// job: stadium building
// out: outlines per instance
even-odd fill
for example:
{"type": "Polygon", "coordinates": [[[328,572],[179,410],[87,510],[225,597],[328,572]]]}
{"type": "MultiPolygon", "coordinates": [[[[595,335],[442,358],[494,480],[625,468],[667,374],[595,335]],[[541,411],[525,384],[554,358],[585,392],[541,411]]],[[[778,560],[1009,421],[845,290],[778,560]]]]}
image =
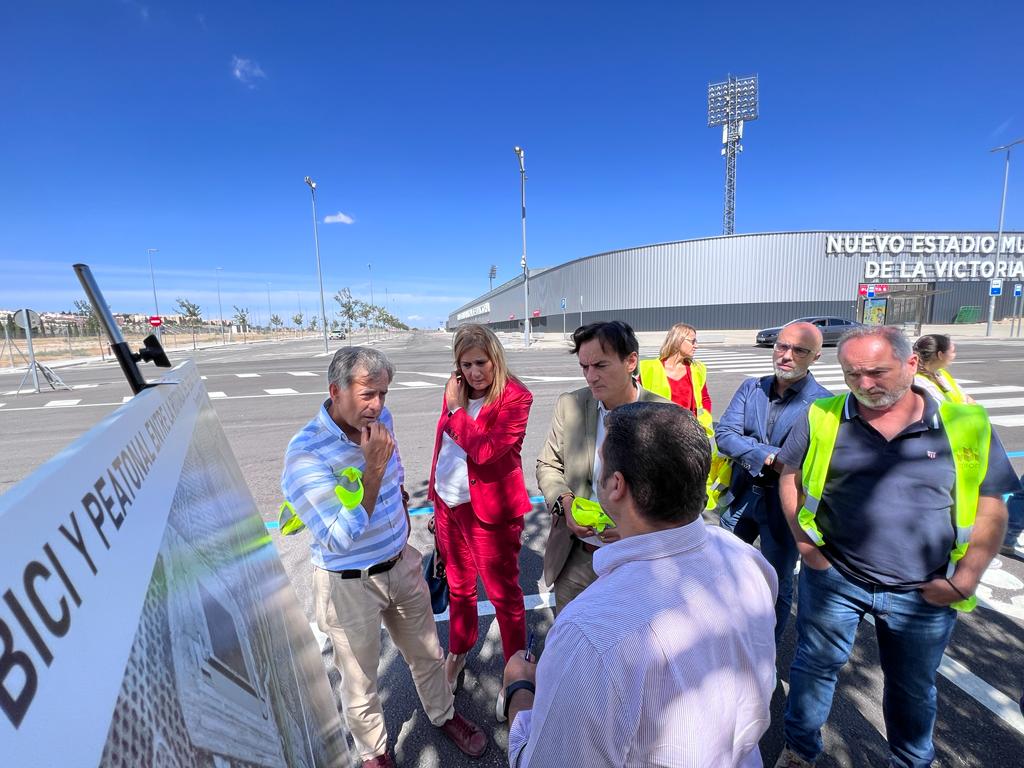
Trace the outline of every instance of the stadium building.
{"type": "Polygon", "coordinates": [[[1024,282],[1024,232],[1004,233],[999,249],[995,232],[844,232],[814,231],[728,235],[641,246],[591,255],[553,267],[530,270],[526,303],[522,274],[451,312],[447,321],[450,329],[467,322],[482,322],[497,331],[522,330],[525,304],[534,332],[559,333],[596,320],[622,319],[639,331],[664,330],[677,321],[708,329],[749,329],[777,325],[801,316],[826,315],[875,324],[972,322],[987,319],[990,290],[1002,291],[995,303],[995,319],[1012,316],[1015,288],[1024,282]]]}

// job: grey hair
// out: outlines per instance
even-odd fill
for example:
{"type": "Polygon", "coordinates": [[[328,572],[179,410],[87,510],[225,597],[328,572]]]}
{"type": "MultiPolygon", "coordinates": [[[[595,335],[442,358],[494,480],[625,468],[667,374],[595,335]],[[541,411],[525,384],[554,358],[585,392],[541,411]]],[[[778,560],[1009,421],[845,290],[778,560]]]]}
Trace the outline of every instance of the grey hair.
{"type": "Polygon", "coordinates": [[[894,326],[861,326],[845,332],[838,342],[837,355],[841,355],[844,345],[852,340],[860,338],[877,337],[882,339],[888,343],[895,357],[902,362],[907,362],[909,358],[914,352],[910,341],[903,333],[901,329],[894,326]]]}
{"type": "Polygon", "coordinates": [[[336,384],[343,389],[347,389],[351,384],[357,372],[364,371],[370,378],[375,378],[382,373],[386,373],[390,384],[394,374],[393,365],[384,353],[372,348],[357,346],[339,348],[333,357],[328,369],[328,384],[336,384]]]}

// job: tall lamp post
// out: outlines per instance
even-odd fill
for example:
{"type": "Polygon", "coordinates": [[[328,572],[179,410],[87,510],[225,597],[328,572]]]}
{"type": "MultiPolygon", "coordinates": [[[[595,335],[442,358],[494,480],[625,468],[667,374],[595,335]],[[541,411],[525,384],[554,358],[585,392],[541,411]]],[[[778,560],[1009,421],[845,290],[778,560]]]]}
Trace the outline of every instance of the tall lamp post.
{"type": "Polygon", "coordinates": [[[304,180],[311,190],[316,260],[320,294],[321,318],[322,329],[325,353],[329,352],[323,285],[318,240],[316,205],[315,190],[316,192],[316,183],[307,175],[304,180]]]}
{"type": "Polygon", "coordinates": [[[271,291],[270,293],[271,283],[267,281],[268,316],[268,325],[270,328],[272,338],[273,336],[273,323],[270,321],[273,316],[271,302],[271,291]]]}
{"type": "Polygon", "coordinates": [[[525,183],[527,179],[524,161],[524,149],[515,145],[514,151],[518,159],[521,177],[521,207],[522,241],[523,245],[521,263],[524,279],[524,347],[529,347],[530,339],[530,329],[531,323],[529,309],[528,276],[526,236],[526,216],[525,193],[525,183]]]}
{"type": "Polygon", "coordinates": [[[220,318],[220,333],[222,340],[222,345],[226,344],[224,329],[224,319],[221,299],[220,280],[220,274],[223,270],[219,267],[215,268],[217,279],[218,306],[220,318]]]}
{"type": "Polygon", "coordinates": [[[375,313],[374,300],[372,277],[372,263],[367,264],[369,275],[369,287],[371,298],[370,316],[366,319],[372,328],[374,313],[375,313]]]}
{"type": "MultiPolygon", "coordinates": [[[[996,273],[1002,252],[1002,245],[1004,218],[1007,190],[1011,148],[1024,142],[1024,137],[1006,145],[994,148],[989,152],[998,152],[1005,151],[1004,181],[1002,193],[997,241],[994,262],[994,274],[996,273]]],[[[991,336],[994,316],[996,296],[992,294],[992,289],[990,288],[989,304],[986,331],[986,337],[991,336]]]]}
{"type": "MultiPolygon", "coordinates": [[[[155,316],[159,317],[160,313],[159,312],[157,296],[155,285],[155,278],[152,259],[152,254],[159,251],[159,249],[153,248],[147,248],[147,252],[151,274],[151,278],[155,311],[155,316]]],[[[157,325],[156,332],[157,338],[162,340],[162,327],[157,325]]]]}

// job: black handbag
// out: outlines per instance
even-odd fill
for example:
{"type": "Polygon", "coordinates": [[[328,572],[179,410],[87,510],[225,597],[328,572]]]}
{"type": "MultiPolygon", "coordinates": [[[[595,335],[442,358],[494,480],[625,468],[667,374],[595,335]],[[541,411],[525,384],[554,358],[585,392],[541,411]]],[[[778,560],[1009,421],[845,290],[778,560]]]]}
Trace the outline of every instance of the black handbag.
{"type": "MultiPolygon", "coordinates": [[[[449,591],[444,562],[439,552],[435,533],[434,542],[434,548],[427,560],[424,569],[424,576],[430,595],[432,610],[435,615],[444,613],[449,607],[449,591]]],[[[432,529],[432,525],[427,527],[432,529]]]]}

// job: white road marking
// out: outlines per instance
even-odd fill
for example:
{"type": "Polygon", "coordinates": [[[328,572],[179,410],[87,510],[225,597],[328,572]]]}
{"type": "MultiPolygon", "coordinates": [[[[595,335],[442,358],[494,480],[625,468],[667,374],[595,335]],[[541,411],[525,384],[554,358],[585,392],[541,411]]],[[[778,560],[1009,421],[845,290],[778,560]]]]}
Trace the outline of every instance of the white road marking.
{"type": "Polygon", "coordinates": [[[222,391],[209,391],[207,396],[211,399],[227,398],[227,394],[222,391]]]}
{"type": "Polygon", "coordinates": [[[442,373],[419,371],[397,371],[395,375],[406,374],[439,378],[447,380],[450,376],[451,372],[442,373]]]}
{"type": "Polygon", "coordinates": [[[97,388],[100,384],[79,384],[77,385],[73,385],[72,388],[74,390],[84,389],[97,388]]]}
{"type": "Polygon", "coordinates": [[[5,407],[3,406],[7,404],[5,403],[0,403],[0,408],[5,407]]]}
{"type": "Polygon", "coordinates": [[[74,406],[80,403],[82,401],[79,399],[73,399],[71,400],[53,400],[46,403],[44,407],[67,407],[74,406]]]}
{"type": "Polygon", "coordinates": [[[1018,392],[1024,392],[1024,386],[1007,385],[1005,386],[991,386],[973,387],[961,388],[964,393],[973,395],[978,394],[992,394],[1018,392]]]}
{"type": "Polygon", "coordinates": [[[1024,414],[1017,414],[1019,415],[999,416],[990,417],[990,422],[998,426],[1011,427],[1024,426],[1024,414]]]}
{"type": "Polygon", "coordinates": [[[314,377],[320,375],[312,372],[302,371],[288,371],[287,373],[292,376],[297,377],[314,377]]]}
{"type": "Polygon", "coordinates": [[[280,395],[299,394],[297,391],[291,388],[271,388],[263,390],[270,395],[280,395]]]}
{"type": "Polygon", "coordinates": [[[238,378],[255,378],[260,377],[260,373],[237,373],[233,374],[238,378]]]}
{"type": "Polygon", "coordinates": [[[1024,406],[1024,398],[1004,398],[1006,399],[984,400],[979,400],[976,402],[988,409],[1018,407],[1024,406]]]}
{"type": "Polygon", "coordinates": [[[133,398],[133,396],[124,396],[122,399],[122,404],[131,401],[133,398]]]}
{"type": "Polygon", "coordinates": [[[584,376],[541,376],[523,375],[521,379],[532,382],[570,382],[585,381],[584,376]]]}
{"type": "Polygon", "coordinates": [[[395,382],[396,385],[412,388],[440,388],[442,385],[433,382],[417,381],[409,381],[395,382]]]}

